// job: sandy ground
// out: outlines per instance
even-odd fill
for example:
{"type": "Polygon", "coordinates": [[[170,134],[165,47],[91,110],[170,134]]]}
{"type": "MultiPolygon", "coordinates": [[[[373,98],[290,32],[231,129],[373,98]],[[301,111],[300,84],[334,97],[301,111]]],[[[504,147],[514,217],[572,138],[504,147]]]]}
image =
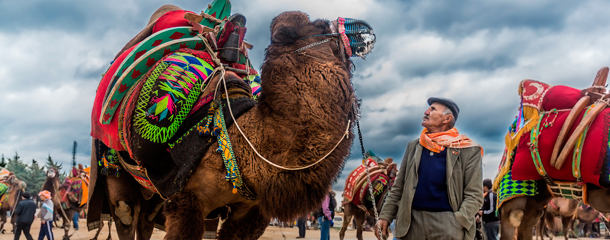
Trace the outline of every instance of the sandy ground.
{"type": "MultiPolygon", "coordinates": [[[[295,239],[298,235],[298,227],[290,228],[280,228],[275,226],[271,226],[266,229],[266,231],[260,239],[262,240],[289,239],[295,239]]],[[[71,229],[70,234],[74,233],[70,239],[73,240],[87,240],[92,239],[95,235],[96,231],[87,232],[86,227],[86,221],[82,218],[79,222],[80,229],[76,231],[72,230],[71,229]]],[[[315,240],[320,239],[320,230],[306,230],[306,240],[315,240]]],[[[35,220],[31,228],[30,233],[34,239],[38,239],[38,235],[40,230],[40,221],[35,220]]],[[[7,224],[4,228],[8,231],[4,234],[0,234],[0,240],[12,240],[15,236],[10,233],[11,225],[7,224]]],[[[162,240],[165,234],[165,232],[155,229],[151,240],[162,240]]],[[[345,240],[356,240],[356,230],[347,230],[345,240]]],[[[54,228],[53,230],[55,239],[61,240],[64,232],[63,229],[54,228]]],[[[98,238],[100,240],[105,240],[108,235],[108,229],[105,225],[98,238]]],[[[339,239],[339,229],[331,229],[331,239],[339,239]]],[[[363,232],[364,239],[375,239],[373,232],[363,232]]],[[[112,239],[119,240],[113,225],[111,234],[112,239]]],[[[22,234],[20,239],[25,239],[25,236],[22,234]]]]}
{"type": "MultiPolygon", "coordinates": [[[[275,226],[271,226],[266,229],[266,231],[260,239],[263,240],[270,240],[295,239],[298,235],[298,228],[280,228],[275,226]]],[[[87,232],[86,227],[86,221],[82,219],[78,222],[82,229],[75,231],[71,229],[70,233],[74,233],[70,239],[73,240],[87,240],[92,239],[96,232],[96,231],[87,232]]],[[[320,230],[307,230],[305,240],[316,240],[320,239],[320,230]]],[[[38,235],[40,230],[40,222],[35,219],[30,232],[34,239],[38,239],[38,235]]],[[[14,235],[9,232],[12,227],[10,225],[4,227],[8,231],[4,234],[0,234],[0,240],[10,240],[14,239],[14,235]]],[[[151,240],[162,240],[165,234],[163,231],[155,229],[151,240]]],[[[356,240],[356,230],[347,230],[345,240],[356,240]]],[[[364,232],[362,237],[366,240],[375,240],[374,233],[372,232],[364,232]]],[[[106,225],[102,230],[98,239],[105,240],[108,235],[108,229],[106,225]]],[[[63,230],[54,228],[53,232],[56,239],[62,239],[63,234],[63,230]]],[[[339,239],[339,229],[331,229],[331,239],[339,239]]],[[[113,226],[111,234],[113,239],[118,240],[114,226],[113,226]]],[[[604,239],[602,238],[578,238],[581,239],[604,239]]],[[[556,237],[553,239],[565,239],[562,237],[556,237]]],[[[26,239],[22,234],[20,239],[26,239]]]]}

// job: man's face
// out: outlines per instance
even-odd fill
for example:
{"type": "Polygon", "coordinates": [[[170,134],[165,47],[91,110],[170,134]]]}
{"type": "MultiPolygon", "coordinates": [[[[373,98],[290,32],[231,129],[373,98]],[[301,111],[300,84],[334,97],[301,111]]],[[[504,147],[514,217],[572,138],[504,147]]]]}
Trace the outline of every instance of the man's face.
{"type": "Polygon", "coordinates": [[[445,106],[439,103],[435,102],[430,105],[428,109],[424,112],[424,116],[422,119],[422,126],[426,128],[430,131],[432,129],[441,129],[444,125],[449,123],[452,118],[448,115],[444,115],[443,112],[446,108],[445,106]]]}

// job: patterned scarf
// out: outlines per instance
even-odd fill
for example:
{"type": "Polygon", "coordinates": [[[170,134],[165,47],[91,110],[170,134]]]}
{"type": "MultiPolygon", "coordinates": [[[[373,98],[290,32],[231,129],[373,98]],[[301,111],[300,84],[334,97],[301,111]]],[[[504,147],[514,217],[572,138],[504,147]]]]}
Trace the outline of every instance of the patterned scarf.
{"type": "MultiPolygon", "coordinates": [[[[445,147],[456,148],[464,148],[476,146],[480,146],[466,136],[464,135],[460,135],[457,129],[453,128],[445,132],[433,133],[428,134],[428,129],[424,128],[420,136],[419,143],[424,147],[432,152],[439,153],[445,149],[445,147]]],[[[483,149],[481,146],[481,153],[483,156],[483,149]]]]}

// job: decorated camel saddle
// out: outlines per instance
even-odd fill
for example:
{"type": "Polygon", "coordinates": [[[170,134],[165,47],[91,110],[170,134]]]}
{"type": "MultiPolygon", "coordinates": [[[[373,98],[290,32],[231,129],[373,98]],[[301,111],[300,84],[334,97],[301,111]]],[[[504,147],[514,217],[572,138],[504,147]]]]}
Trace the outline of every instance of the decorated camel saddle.
{"type": "Polygon", "coordinates": [[[246,18],[239,14],[230,15],[231,3],[225,0],[215,0],[205,11],[199,14],[177,8],[166,12],[139,34],[119,53],[102,79],[98,88],[92,114],[92,136],[96,139],[97,159],[102,174],[119,176],[119,169],[127,170],[142,186],[167,197],[180,190],[191,172],[207,150],[236,118],[253,107],[260,92],[260,78],[248,60],[248,48],[253,47],[244,41],[246,18]],[[155,159],[155,162],[142,162],[141,159],[155,159]],[[225,103],[230,99],[230,106],[225,103]]]}
{"type": "MultiPolygon", "coordinates": [[[[253,47],[244,40],[246,31],[246,18],[240,14],[231,14],[231,3],[227,0],[214,0],[205,11],[199,14],[177,8],[166,11],[156,19],[152,17],[149,25],[125,46],[112,63],[99,84],[92,113],[92,137],[101,174],[119,175],[121,170],[125,170],[143,186],[164,197],[170,196],[180,191],[210,146],[219,142],[218,152],[223,156],[227,173],[226,180],[232,183],[234,190],[250,200],[256,197],[242,182],[227,130],[242,114],[254,107],[261,91],[259,75],[250,62],[247,51],[253,47]]],[[[371,50],[374,39],[362,39],[361,30],[373,31],[367,23],[357,20],[339,18],[334,24],[342,38],[347,56],[363,56],[371,50]]]]}
{"type": "Polygon", "coordinates": [[[59,187],[59,194],[61,198],[60,200],[63,208],[66,209],[70,207],[70,202],[75,203],[79,206],[84,206],[88,202],[89,188],[89,173],[85,170],[81,164],[79,164],[77,169],[75,166],[70,172],[69,175],[59,187]]]}
{"type": "Polygon", "coordinates": [[[533,80],[525,80],[520,83],[519,90],[521,104],[516,118],[505,138],[506,147],[494,188],[499,193],[499,204],[515,197],[536,195],[540,190],[537,181],[543,179],[553,196],[586,201],[585,189],[588,183],[599,187],[610,187],[610,153],[609,149],[610,119],[609,96],[606,92],[605,86],[609,68],[603,67],[597,74],[592,87],[582,90],[560,85],[556,86],[533,80]]]}
{"type": "MultiPolygon", "coordinates": [[[[347,177],[343,194],[343,204],[352,203],[366,211],[368,211],[364,205],[365,200],[371,201],[373,199],[377,199],[378,196],[384,196],[388,194],[397,174],[397,164],[393,162],[393,158],[388,158],[384,161],[372,152],[368,151],[368,157],[364,160],[362,165],[353,170],[347,177]],[[371,183],[372,185],[374,197],[371,197],[369,191],[369,186],[371,183]],[[368,182],[367,171],[368,166],[368,173],[370,176],[370,183],[368,182]]],[[[382,201],[386,197],[381,197],[382,201]]]]}
{"type": "Polygon", "coordinates": [[[14,174],[8,170],[4,168],[0,169],[0,207],[4,201],[4,200],[8,200],[9,194],[8,194],[10,187],[10,186],[16,178],[14,174]]]}

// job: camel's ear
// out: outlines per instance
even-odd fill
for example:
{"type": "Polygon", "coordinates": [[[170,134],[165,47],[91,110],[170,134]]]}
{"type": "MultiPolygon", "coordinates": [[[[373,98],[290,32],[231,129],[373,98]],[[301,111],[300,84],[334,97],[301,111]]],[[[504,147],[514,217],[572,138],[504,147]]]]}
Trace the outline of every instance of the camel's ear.
{"type": "Polygon", "coordinates": [[[393,158],[389,157],[385,159],[384,162],[384,163],[389,164],[393,163],[393,158]]]}
{"type": "Polygon", "coordinates": [[[276,43],[288,45],[292,44],[298,40],[299,38],[298,31],[299,30],[293,27],[282,27],[273,32],[271,39],[271,43],[276,43]]]}

